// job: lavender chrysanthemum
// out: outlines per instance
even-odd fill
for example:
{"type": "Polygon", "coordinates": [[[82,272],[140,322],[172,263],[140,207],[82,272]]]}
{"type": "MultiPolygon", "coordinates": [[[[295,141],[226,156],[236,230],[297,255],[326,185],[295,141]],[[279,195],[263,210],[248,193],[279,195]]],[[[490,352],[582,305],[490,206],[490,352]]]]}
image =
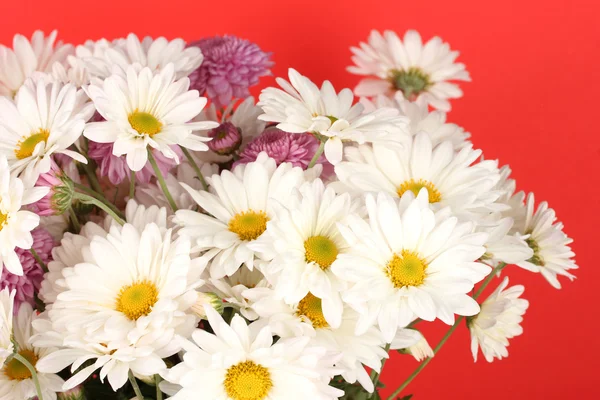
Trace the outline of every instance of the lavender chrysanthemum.
{"type": "MultiPolygon", "coordinates": [[[[44,273],[41,266],[37,262],[30,251],[17,248],[15,250],[23,268],[23,275],[20,276],[10,273],[7,268],[2,268],[2,272],[0,282],[0,289],[7,287],[11,290],[16,290],[14,312],[17,313],[21,304],[26,302],[35,307],[35,298],[34,293],[40,289],[44,273]]],[[[32,231],[33,241],[33,248],[40,258],[46,265],[51,259],[51,253],[54,246],[54,240],[50,234],[43,228],[39,228],[32,231]]]]}
{"type": "MultiPolygon", "coordinates": [[[[282,131],[276,128],[268,128],[262,134],[251,141],[240,154],[240,158],[237,163],[247,163],[255,161],[260,153],[264,151],[279,164],[286,162],[292,163],[296,167],[306,168],[317,150],[319,146],[318,140],[313,136],[309,134],[293,134],[282,131]]],[[[321,156],[318,162],[321,163],[325,161],[324,156],[321,156]]]]}
{"type": "Polygon", "coordinates": [[[201,94],[206,96],[219,107],[225,107],[235,98],[245,98],[249,96],[249,87],[256,85],[261,77],[270,74],[270,67],[274,64],[270,59],[271,53],[263,52],[257,44],[234,36],[216,36],[191,43],[190,46],[196,46],[200,48],[204,56],[204,60],[200,67],[189,76],[191,83],[190,89],[198,89],[201,94]]]}

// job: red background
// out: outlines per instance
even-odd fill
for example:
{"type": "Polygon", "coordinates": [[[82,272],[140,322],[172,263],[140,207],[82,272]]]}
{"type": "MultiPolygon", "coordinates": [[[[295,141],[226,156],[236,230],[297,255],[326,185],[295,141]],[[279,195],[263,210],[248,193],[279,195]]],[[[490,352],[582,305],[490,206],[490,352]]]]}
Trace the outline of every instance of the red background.
{"type": "MultiPolygon", "coordinates": [[[[574,238],[578,264],[577,280],[556,291],[539,276],[510,268],[511,282],[526,284],[525,296],[532,303],[524,321],[525,334],[511,341],[509,358],[489,365],[482,357],[475,365],[470,355],[467,329],[459,329],[439,354],[404,393],[416,393],[415,399],[581,399],[598,398],[598,322],[597,293],[600,276],[598,264],[592,260],[592,249],[598,249],[598,230],[600,134],[596,121],[598,109],[600,46],[600,3],[596,0],[505,0],[500,2],[448,0],[411,1],[391,0],[357,2],[335,0],[269,1],[184,2],[179,0],[27,1],[3,1],[1,11],[0,43],[10,44],[14,33],[29,35],[36,29],[59,29],[59,39],[76,44],[86,39],[114,38],[132,31],[140,35],[179,37],[189,40],[216,34],[232,33],[257,42],[263,49],[274,52],[274,75],[284,75],[291,65],[317,82],[329,78],[337,88],[353,87],[359,80],[344,70],[350,62],[350,47],[367,38],[370,29],[392,29],[402,34],[408,28],[418,29],[425,39],[439,35],[462,53],[458,60],[466,64],[474,82],[462,84],[466,97],[454,102],[449,119],[471,131],[475,145],[484,149],[487,158],[498,158],[512,167],[520,189],[536,192],[537,199],[547,199],[565,225],[567,234],[574,238]]],[[[413,359],[395,354],[381,379],[394,388],[418,365],[413,359]]],[[[428,336],[433,345],[447,328],[435,325],[428,336]]],[[[273,84],[269,77],[260,86],[273,84]]]]}

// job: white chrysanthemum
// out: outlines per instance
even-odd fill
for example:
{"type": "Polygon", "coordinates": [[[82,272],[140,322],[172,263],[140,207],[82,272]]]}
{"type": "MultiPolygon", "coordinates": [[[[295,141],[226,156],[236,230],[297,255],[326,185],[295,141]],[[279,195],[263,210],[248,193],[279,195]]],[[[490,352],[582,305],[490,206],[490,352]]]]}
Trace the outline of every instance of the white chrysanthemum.
{"type": "Polygon", "coordinates": [[[352,287],[343,293],[343,299],[361,314],[356,333],[361,333],[376,322],[380,327],[386,342],[391,342],[398,329],[406,326],[417,317],[429,321],[438,318],[448,324],[454,323],[454,314],[471,316],[479,312],[479,306],[468,294],[477,283],[490,273],[491,267],[476,261],[486,252],[483,246],[487,238],[486,233],[472,233],[473,224],[469,222],[461,223],[446,209],[434,213],[429,207],[426,190],[422,190],[415,200],[413,193],[406,193],[399,201],[383,193],[379,193],[376,199],[371,193],[366,198],[366,205],[369,217],[367,221],[357,216],[351,216],[339,228],[346,241],[351,244],[349,252],[338,256],[332,267],[334,273],[354,283],[352,287]]]}
{"type": "Polygon", "coordinates": [[[346,154],[348,161],[341,163],[334,168],[340,181],[358,193],[367,191],[388,193],[397,198],[406,192],[412,192],[416,195],[423,188],[427,189],[429,200],[436,210],[450,205],[453,213],[461,218],[472,220],[486,215],[492,211],[506,209],[504,205],[494,203],[503,192],[492,190],[500,178],[496,161],[487,160],[475,163],[481,155],[481,150],[473,150],[470,144],[456,153],[451,142],[446,141],[434,147],[428,134],[423,132],[418,134],[403,149],[391,148],[382,144],[366,145],[347,149],[346,154]]]}
{"type": "Polygon", "coordinates": [[[78,91],[72,84],[63,85],[57,82],[49,82],[43,78],[29,84],[21,86],[14,103],[6,97],[0,97],[0,153],[5,155],[9,161],[11,171],[20,175],[29,185],[33,186],[40,174],[49,172],[51,163],[50,156],[54,154],[64,154],[75,159],[80,162],[86,163],[85,157],[69,149],[81,136],[86,121],[91,115],[87,106],[81,107],[78,91]]]}
{"type": "Polygon", "coordinates": [[[333,367],[333,360],[328,357],[324,348],[309,346],[310,337],[281,339],[274,344],[272,333],[268,327],[259,330],[253,325],[247,326],[242,317],[236,315],[228,326],[214,310],[207,308],[207,314],[215,335],[197,329],[192,336],[195,343],[187,342],[183,345],[186,352],[183,356],[183,361],[162,375],[167,382],[161,383],[161,389],[172,396],[172,400],[188,400],[197,399],[200,393],[203,398],[218,400],[307,400],[333,400],[342,396],[343,392],[328,385],[329,381],[337,372],[333,367]]]}
{"type": "Polygon", "coordinates": [[[361,144],[369,142],[393,142],[398,141],[405,136],[406,119],[399,115],[399,111],[391,108],[381,108],[370,113],[363,114],[364,107],[359,103],[352,105],[354,97],[350,89],[344,89],[337,94],[330,81],[325,81],[320,89],[307,78],[301,75],[295,69],[289,69],[289,76],[290,82],[278,77],[277,82],[283,90],[275,88],[267,88],[262,91],[258,105],[263,109],[264,113],[259,118],[265,121],[278,122],[277,127],[284,131],[294,133],[303,133],[308,132],[316,134],[326,141],[324,149],[327,160],[333,164],[340,162],[343,154],[343,142],[353,142],[361,144]]]}
{"type": "MultiPolygon", "coordinates": [[[[86,360],[96,359],[95,363],[77,372],[65,385],[65,389],[71,388],[82,382],[95,370],[101,368],[100,377],[107,377],[114,391],[124,385],[127,380],[129,370],[138,375],[153,375],[166,367],[162,359],[174,354],[181,349],[175,336],[189,337],[198,320],[190,308],[196,303],[196,287],[203,282],[199,279],[202,269],[189,260],[190,244],[187,238],[172,239],[172,231],[153,223],[148,224],[141,230],[136,226],[155,210],[137,216],[139,221],[121,227],[113,223],[108,234],[93,235],[89,244],[85,246],[86,237],[79,243],[71,239],[72,243],[82,245],[79,249],[83,261],[70,268],[67,263],[73,263],[61,255],[59,262],[65,263],[61,279],[56,279],[54,285],[58,290],[55,301],[48,306],[49,310],[35,327],[39,333],[34,342],[38,346],[58,345],[62,349],[39,361],[40,370],[54,373],[70,365],[73,372],[86,360]]],[[[166,219],[166,212],[161,212],[161,219],[166,219]]]]}
{"type": "Polygon", "coordinates": [[[133,64],[138,64],[144,67],[148,67],[153,71],[159,71],[171,63],[174,65],[174,72],[178,79],[186,77],[200,66],[203,60],[203,55],[198,47],[186,47],[186,43],[181,39],[176,39],[169,41],[163,37],[156,38],[144,37],[141,42],[135,34],[131,33],[125,38],[118,39],[111,42],[104,39],[97,41],[89,41],[76,47],[76,55],[78,59],[89,72],[89,76],[105,79],[112,74],[114,65],[124,69],[133,64]]]}
{"type": "Polygon", "coordinates": [[[420,362],[427,358],[432,357],[435,355],[432,349],[423,335],[418,331],[414,329],[403,329],[398,331],[398,332],[392,341],[390,348],[393,350],[398,350],[403,353],[412,355],[416,361],[420,362]]]}
{"type": "Polygon", "coordinates": [[[348,71],[355,74],[366,76],[355,89],[356,95],[369,97],[384,94],[390,96],[400,90],[406,99],[434,107],[443,111],[450,111],[449,99],[462,97],[462,92],[456,84],[449,82],[455,80],[470,81],[470,77],[463,64],[454,62],[459,55],[458,51],[451,51],[448,43],[443,43],[441,38],[435,37],[423,45],[420,34],[413,30],[406,31],[403,42],[393,31],[385,31],[383,35],[374,30],[370,35],[368,43],[360,43],[360,48],[352,47],[354,66],[348,67],[348,71]]]}
{"type": "Polygon", "coordinates": [[[220,174],[207,178],[210,184],[210,192],[195,190],[187,185],[183,184],[199,206],[206,211],[209,215],[189,210],[177,210],[175,222],[181,226],[180,234],[191,237],[194,251],[206,251],[201,258],[210,262],[211,277],[217,279],[234,274],[243,263],[250,269],[254,269],[255,253],[249,246],[265,232],[267,223],[274,215],[273,204],[286,204],[293,190],[301,185],[305,179],[303,170],[288,163],[283,163],[277,167],[275,160],[268,157],[263,151],[255,162],[236,166],[232,171],[225,170],[220,174]]]}
{"type": "Polygon", "coordinates": [[[144,68],[139,71],[132,65],[125,71],[116,72],[102,82],[92,83],[86,90],[100,114],[106,121],[89,123],[85,128],[84,136],[98,143],[114,143],[113,154],[117,156],[126,155],[127,163],[130,169],[137,172],[144,167],[148,160],[148,146],[158,150],[166,157],[179,161],[177,155],[169,146],[176,145],[198,151],[204,151],[209,148],[203,142],[211,139],[193,134],[193,131],[209,129],[218,125],[213,122],[189,122],[201,112],[207,101],[205,97],[200,97],[197,90],[189,91],[189,78],[175,79],[174,66],[170,64],[163,68],[161,72],[155,74],[148,68],[144,68]]]}
{"type": "MultiPolygon", "coordinates": [[[[17,351],[20,356],[24,358],[36,369],[36,373],[43,397],[41,400],[57,400],[57,392],[63,392],[62,387],[65,381],[57,375],[52,373],[45,373],[39,370],[36,365],[38,360],[51,354],[56,349],[48,348],[40,348],[32,346],[30,341],[32,334],[32,322],[38,317],[29,303],[22,303],[15,318],[14,331],[14,341],[17,347],[17,351]]],[[[5,400],[36,398],[36,388],[31,373],[27,367],[17,359],[13,358],[3,366],[0,375],[0,399],[5,400]]]]}
{"type": "Polygon", "coordinates": [[[14,36],[13,43],[13,50],[0,44],[0,96],[14,97],[26,80],[30,77],[37,71],[50,73],[54,63],[64,63],[67,56],[73,52],[73,45],[65,45],[61,42],[55,43],[57,35],[57,31],[51,32],[49,36],[45,37],[43,32],[38,30],[34,32],[30,41],[22,35],[18,34],[14,36]]]}
{"type": "Polygon", "coordinates": [[[554,210],[548,207],[547,201],[540,203],[536,211],[534,195],[530,193],[527,197],[526,204],[526,212],[523,218],[516,217],[513,231],[519,234],[528,235],[526,242],[533,252],[533,256],[527,260],[517,263],[518,266],[532,272],[539,272],[555,289],[560,289],[561,285],[557,278],[560,274],[572,280],[576,277],[567,271],[578,268],[573,258],[575,254],[568,245],[574,241],[563,232],[563,226],[562,222],[556,222],[557,218],[554,210]]]}
{"type": "Polygon", "coordinates": [[[263,288],[246,290],[245,295],[251,299],[254,309],[259,316],[258,325],[264,324],[269,326],[274,334],[282,338],[309,336],[311,345],[322,347],[341,357],[335,366],[342,369],[341,374],[347,382],[352,383],[358,382],[369,392],[373,392],[374,388],[368,373],[364,369],[364,365],[379,372],[381,368],[381,360],[387,357],[387,353],[383,348],[385,344],[380,331],[374,327],[370,327],[365,333],[358,335],[354,332],[359,316],[355,311],[347,307],[343,311],[343,317],[340,317],[338,327],[332,327],[325,318],[322,299],[310,293],[294,304],[288,305],[271,289],[263,288]]]}
{"type": "Polygon", "coordinates": [[[430,136],[433,147],[445,141],[452,142],[454,149],[458,150],[469,145],[469,139],[472,135],[468,132],[465,132],[463,128],[455,124],[446,122],[447,113],[437,110],[429,111],[427,105],[423,106],[409,101],[404,98],[402,94],[398,93],[392,98],[381,95],[372,100],[364,97],[359,100],[365,107],[365,111],[372,111],[384,107],[390,107],[399,109],[409,120],[408,131],[414,136],[421,132],[425,132],[430,136]]]}
{"type": "Polygon", "coordinates": [[[508,339],[521,335],[523,330],[520,324],[529,305],[527,300],[520,298],[524,291],[524,286],[518,285],[506,289],[509,281],[507,276],[499,286],[481,305],[481,312],[473,318],[468,320],[468,324],[471,334],[471,348],[474,360],[477,361],[478,350],[480,347],[485,358],[490,363],[496,358],[500,360],[508,356],[507,348],[509,344],[508,339]]]}
{"type": "Polygon", "coordinates": [[[12,341],[13,310],[14,304],[15,290],[10,291],[8,287],[6,287],[0,291],[0,365],[3,365],[6,359],[14,353],[14,347],[12,341]]]}
{"type": "Polygon", "coordinates": [[[48,188],[37,187],[30,189],[26,189],[21,179],[15,177],[10,174],[9,167],[6,158],[0,154],[0,267],[3,263],[8,271],[16,275],[23,275],[23,269],[19,258],[15,252],[15,248],[30,249],[33,243],[31,231],[39,225],[40,219],[38,215],[20,208],[24,205],[31,204],[39,200],[48,192],[48,188]]]}
{"type": "Polygon", "coordinates": [[[353,211],[351,196],[347,193],[338,196],[332,187],[327,188],[319,178],[298,188],[298,193],[280,206],[276,207],[274,216],[267,224],[266,234],[249,246],[270,262],[262,267],[262,270],[273,285],[277,294],[288,304],[293,304],[298,302],[310,293],[322,299],[325,318],[332,327],[338,327],[341,321],[343,305],[340,293],[346,286],[344,280],[334,274],[330,267],[340,254],[346,253],[348,246],[338,229],[336,224],[353,211]]]}
{"type": "Polygon", "coordinates": [[[511,232],[514,222],[512,218],[506,217],[502,219],[498,213],[494,213],[487,218],[478,222],[477,230],[488,233],[489,237],[485,244],[486,252],[483,257],[495,266],[500,262],[508,264],[517,264],[529,259],[533,256],[533,252],[529,247],[526,240],[527,235],[511,232]]]}

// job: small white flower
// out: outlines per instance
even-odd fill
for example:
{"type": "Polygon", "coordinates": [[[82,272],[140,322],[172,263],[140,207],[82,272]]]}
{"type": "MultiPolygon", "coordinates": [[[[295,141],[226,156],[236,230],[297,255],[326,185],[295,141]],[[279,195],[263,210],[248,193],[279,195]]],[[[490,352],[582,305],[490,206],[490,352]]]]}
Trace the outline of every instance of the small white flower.
{"type": "Polygon", "coordinates": [[[418,330],[410,329],[400,329],[391,343],[391,350],[399,350],[403,353],[412,355],[416,361],[420,362],[427,358],[433,357],[435,354],[425,338],[418,330]]]}
{"type": "Polygon", "coordinates": [[[5,360],[14,353],[14,347],[12,342],[13,310],[14,304],[15,290],[10,291],[7,286],[4,289],[0,291],[0,365],[4,365],[5,360]]]}
{"type": "Polygon", "coordinates": [[[528,301],[520,298],[524,291],[524,286],[518,285],[506,289],[509,281],[507,276],[499,286],[481,305],[481,310],[479,314],[468,321],[471,334],[471,348],[474,360],[477,361],[478,349],[481,348],[485,358],[490,363],[495,358],[500,360],[508,356],[507,348],[511,339],[522,334],[523,330],[520,324],[529,305],[528,301]]]}
{"type": "Polygon", "coordinates": [[[19,258],[15,252],[15,248],[30,249],[33,243],[31,231],[39,225],[40,219],[38,215],[26,210],[21,209],[23,205],[31,204],[39,200],[48,192],[48,188],[39,187],[26,189],[21,179],[15,177],[10,174],[9,167],[6,158],[0,154],[0,265],[4,264],[8,271],[16,275],[23,275],[23,269],[19,258]]]}
{"type": "Polygon", "coordinates": [[[86,121],[91,115],[90,109],[91,105],[87,106],[80,102],[82,92],[72,85],[66,85],[56,82],[50,82],[44,76],[21,86],[14,103],[6,97],[0,97],[0,154],[4,154],[8,159],[11,171],[20,175],[27,185],[33,186],[40,174],[49,172],[51,163],[50,156],[54,154],[63,154],[83,163],[87,162],[84,156],[69,149],[81,136],[86,121]]]}
{"type": "Polygon", "coordinates": [[[13,50],[0,44],[0,96],[14,97],[26,80],[31,77],[37,72],[43,72],[50,73],[55,63],[64,64],[67,56],[73,53],[73,45],[65,45],[61,42],[55,43],[57,35],[57,31],[52,31],[49,36],[45,37],[43,32],[38,30],[33,33],[30,41],[22,35],[18,34],[14,36],[13,43],[13,50]]]}
{"type": "Polygon", "coordinates": [[[138,171],[144,167],[148,160],[148,146],[158,150],[166,157],[179,161],[177,155],[169,146],[176,145],[198,151],[205,151],[209,148],[203,142],[211,139],[192,134],[192,131],[205,130],[218,126],[213,122],[189,122],[200,113],[206,104],[206,98],[199,96],[198,91],[189,91],[189,78],[176,79],[173,64],[169,64],[155,74],[147,67],[139,70],[132,66],[123,71],[115,73],[102,82],[92,83],[86,90],[100,114],[104,117],[105,121],[89,123],[85,128],[84,136],[98,143],[114,143],[113,154],[117,156],[126,155],[127,163],[131,170],[138,171]]]}
{"type": "Polygon", "coordinates": [[[185,341],[183,345],[184,350],[183,361],[165,373],[161,374],[166,381],[161,383],[161,389],[171,395],[173,400],[188,400],[197,399],[200,393],[202,398],[227,400],[231,399],[298,400],[334,400],[342,396],[343,392],[328,385],[332,377],[338,372],[333,367],[334,360],[327,356],[325,348],[309,346],[309,337],[281,339],[274,344],[271,332],[268,327],[260,329],[253,325],[247,326],[243,318],[236,315],[229,326],[215,311],[209,308],[207,313],[210,324],[214,331],[214,335],[202,330],[196,330],[192,336],[194,343],[185,341]]]}
{"type": "Polygon", "coordinates": [[[429,207],[426,190],[422,189],[417,198],[409,191],[399,201],[383,193],[366,195],[366,205],[369,217],[367,221],[357,216],[350,216],[339,228],[343,236],[350,245],[350,252],[340,255],[331,267],[336,275],[353,282],[353,286],[342,294],[344,301],[352,306],[360,315],[357,327],[358,335],[377,322],[387,343],[391,342],[399,328],[403,328],[417,317],[429,321],[438,318],[450,325],[454,323],[454,314],[465,315],[475,315],[479,310],[479,306],[468,294],[478,282],[490,273],[491,267],[476,261],[484,254],[487,233],[472,233],[473,224],[469,222],[461,223],[445,209],[434,213],[429,207]]]}
{"type": "Polygon", "coordinates": [[[319,135],[325,142],[324,152],[327,160],[333,164],[337,164],[341,161],[343,153],[343,142],[353,142],[361,144],[369,142],[398,142],[406,135],[406,119],[399,115],[399,111],[391,108],[382,108],[363,115],[364,106],[359,103],[352,105],[354,97],[350,89],[344,89],[337,94],[330,81],[325,81],[320,89],[307,78],[301,75],[295,69],[289,69],[289,76],[290,82],[278,77],[277,82],[283,90],[275,88],[268,88],[262,91],[258,105],[263,109],[264,113],[259,118],[265,121],[278,122],[277,128],[292,133],[303,133],[308,132],[319,135]]]}
{"type": "Polygon", "coordinates": [[[370,35],[368,43],[360,43],[360,48],[352,47],[354,66],[348,67],[348,71],[358,75],[366,76],[355,89],[356,95],[369,97],[384,94],[392,97],[399,90],[406,99],[434,107],[443,111],[450,111],[449,99],[462,97],[462,92],[456,84],[449,82],[455,80],[470,81],[470,77],[463,64],[454,62],[459,55],[458,51],[451,51],[449,45],[445,43],[438,37],[433,38],[423,45],[420,34],[413,30],[406,31],[403,42],[393,31],[385,31],[382,36],[378,31],[373,30],[370,35]]]}

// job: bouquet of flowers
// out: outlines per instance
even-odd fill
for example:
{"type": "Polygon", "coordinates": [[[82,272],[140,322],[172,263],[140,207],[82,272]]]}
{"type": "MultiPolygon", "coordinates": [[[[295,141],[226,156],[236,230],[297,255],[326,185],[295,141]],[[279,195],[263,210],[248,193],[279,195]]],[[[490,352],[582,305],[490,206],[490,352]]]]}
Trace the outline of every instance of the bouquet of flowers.
{"type": "Polygon", "coordinates": [[[386,382],[393,393],[387,400],[411,397],[403,391],[459,326],[470,329],[474,360],[480,350],[488,362],[508,356],[509,339],[523,333],[520,324],[528,305],[522,285],[510,286],[506,273],[516,266],[541,275],[555,288],[560,288],[559,275],[573,280],[570,270],[577,268],[563,227],[545,202],[536,205],[533,194],[516,193],[509,167],[483,158],[463,128],[446,121],[451,99],[463,96],[456,82],[471,80],[464,65],[455,61],[459,55],[437,36],[424,44],[416,31],[408,31],[401,40],[394,32],[372,32],[367,42],[353,49],[351,72],[364,77],[355,88],[338,91],[326,80],[320,87],[294,69],[254,100],[248,89],[270,73],[271,55],[255,44],[232,36],[206,38],[193,43],[149,37],[91,41],[75,46],[56,42],[56,31],[47,36],[38,31],[29,39],[16,34],[12,48],[0,46],[0,265],[2,269],[0,300],[0,399],[178,399],[234,400],[381,399],[379,375],[388,357],[414,357],[422,363],[405,382],[386,382]],[[434,350],[419,329],[421,324],[439,319],[450,329],[434,350]],[[495,291],[484,301],[480,295],[494,280],[495,291]]]}

